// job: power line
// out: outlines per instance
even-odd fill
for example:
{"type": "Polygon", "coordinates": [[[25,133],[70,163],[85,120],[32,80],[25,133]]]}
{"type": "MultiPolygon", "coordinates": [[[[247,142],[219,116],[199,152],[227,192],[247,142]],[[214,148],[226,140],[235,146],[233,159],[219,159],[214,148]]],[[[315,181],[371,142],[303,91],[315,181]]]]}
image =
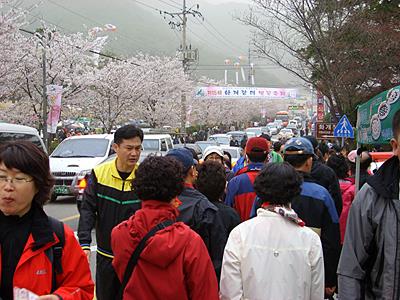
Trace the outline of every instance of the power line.
{"type": "MultiPolygon", "coordinates": [[[[57,6],[71,13],[72,14],[77,16],[83,19],[88,20],[95,24],[96,25],[100,26],[104,26],[105,25],[87,16],[77,12],[58,3],[52,0],[46,0],[49,2],[56,6],[57,6]]],[[[132,43],[136,46],[137,41],[136,41],[125,35],[117,31],[116,35],[118,35],[125,39],[126,40],[132,43]]],[[[117,49],[123,52],[123,50],[119,48],[115,48],[117,49]]],[[[153,51],[157,51],[157,49],[151,48],[153,51]]]]}
{"type": "Polygon", "coordinates": [[[156,0],[167,5],[174,8],[179,9],[182,7],[178,6],[177,6],[167,2],[163,0],[156,0]]]}
{"type": "MultiPolygon", "coordinates": [[[[108,58],[113,59],[119,61],[127,62],[126,60],[116,57],[99,52],[92,50],[88,50],[88,52],[102,56],[108,58]]],[[[35,35],[35,32],[21,28],[19,30],[26,33],[33,35],[35,35]]],[[[69,45],[81,50],[82,50],[82,48],[78,46],[74,45],[69,45]]],[[[135,65],[136,66],[140,66],[139,64],[131,62],[131,64],[135,65]]]]}

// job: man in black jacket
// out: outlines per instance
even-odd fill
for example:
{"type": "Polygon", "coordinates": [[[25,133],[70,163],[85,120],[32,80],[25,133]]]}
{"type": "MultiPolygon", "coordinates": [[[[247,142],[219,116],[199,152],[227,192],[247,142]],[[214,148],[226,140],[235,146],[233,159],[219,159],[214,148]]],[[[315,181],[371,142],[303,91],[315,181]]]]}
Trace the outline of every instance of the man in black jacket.
{"type": "Polygon", "coordinates": [[[292,207],[301,219],[305,222],[306,226],[314,230],[320,237],[323,250],[325,274],[325,295],[330,298],[336,289],[337,283],[336,271],[340,254],[340,241],[339,220],[333,200],[328,191],[323,187],[315,182],[310,175],[314,153],[312,144],[306,138],[293,138],[285,144],[284,151],[284,160],[293,166],[303,177],[304,181],[301,187],[301,194],[292,200],[292,207]]]}
{"type": "MultiPolygon", "coordinates": [[[[342,210],[342,199],[340,187],[338,179],[334,171],[328,166],[319,160],[314,156],[313,161],[311,173],[311,177],[320,185],[324,187],[328,190],[334,201],[339,218],[342,210]]],[[[318,142],[314,136],[304,136],[304,138],[308,139],[311,143],[314,149],[314,153],[317,153],[318,149],[318,142]]]]}
{"type": "Polygon", "coordinates": [[[177,207],[180,213],[177,220],[183,222],[189,226],[201,236],[207,248],[215,269],[218,280],[220,275],[221,270],[223,253],[227,238],[224,228],[223,222],[217,207],[208,200],[207,197],[194,188],[194,184],[197,178],[197,172],[191,152],[184,148],[170,150],[166,155],[176,159],[182,164],[186,175],[185,180],[185,184],[183,192],[178,196],[177,207]]]}

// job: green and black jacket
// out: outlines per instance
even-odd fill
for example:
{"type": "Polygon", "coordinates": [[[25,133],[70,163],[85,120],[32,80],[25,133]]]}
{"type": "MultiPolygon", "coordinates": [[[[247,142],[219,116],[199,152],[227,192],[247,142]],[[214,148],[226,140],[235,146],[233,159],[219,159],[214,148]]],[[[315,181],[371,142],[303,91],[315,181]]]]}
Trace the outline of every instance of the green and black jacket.
{"type": "Polygon", "coordinates": [[[87,186],[84,192],[80,215],[78,230],[78,235],[81,246],[84,250],[89,250],[91,241],[91,231],[96,224],[97,253],[107,257],[113,258],[110,242],[112,229],[117,225],[128,218],[141,208],[141,202],[134,191],[132,190],[131,183],[135,176],[135,172],[138,166],[137,164],[129,177],[125,181],[121,178],[116,167],[116,159],[100,165],[93,169],[87,186]]]}

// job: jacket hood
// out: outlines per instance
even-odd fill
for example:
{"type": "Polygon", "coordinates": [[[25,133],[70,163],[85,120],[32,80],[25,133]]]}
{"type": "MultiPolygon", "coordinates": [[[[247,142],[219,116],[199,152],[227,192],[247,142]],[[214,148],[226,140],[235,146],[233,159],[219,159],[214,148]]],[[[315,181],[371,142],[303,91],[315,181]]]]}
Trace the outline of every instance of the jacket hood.
{"type": "MultiPolygon", "coordinates": [[[[159,231],[152,237],[148,240],[147,245],[141,254],[140,258],[148,263],[159,267],[164,268],[171,264],[184,249],[189,241],[190,229],[180,222],[178,222],[164,229],[159,231]]],[[[175,220],[179,213],[171,204],[158,201],[148,200],[142,202],[142,209],[137,211],[133,217],[129,221],[129,231],[134,247],[138,245],[140,241],[153,227],[162,222],[168,220],[175,220]]]]}
{"type": "Polygon", "coordinates": [[[367,179],[367,183],[374,188],[377,194],[385,198],[399,199],[399,160],[397,156],[393,156],[393,157],[387,160],[378,170],[375,174],[367,179]]]}
{"type": "Polygon", "coordinates": [[[339,180],[339,183],[342,194],[343,196],[343,193],[352,188],[354,184],[354,181],[349,179],[349,178],[344,179],[346,180],[339,180]]]}

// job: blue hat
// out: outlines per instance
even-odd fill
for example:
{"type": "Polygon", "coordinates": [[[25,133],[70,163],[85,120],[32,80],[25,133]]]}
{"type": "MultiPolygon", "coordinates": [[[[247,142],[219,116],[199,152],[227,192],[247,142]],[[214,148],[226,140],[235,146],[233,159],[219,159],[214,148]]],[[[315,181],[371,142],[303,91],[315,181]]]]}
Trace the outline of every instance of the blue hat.
{"type": "Polygon", "coordinates": [[[171,149],[171,150],[167,152],[166,156],[175,158],[177,160],[182,163],[184,170],[184,171],[188,171],[191,166],[195,165],[195,164],[192,152],[189,150],[185,148],[179,148],[177,149],[171,149]]]}
{"type": "Polygon", "coordinates": [[[292,138],[285,143],[284,148],[284,154],[292,155],[301,154],[314,155],[314,149],[312,143],[307,139],[302,137],[298,137],[296,138],[292,138]]]}

